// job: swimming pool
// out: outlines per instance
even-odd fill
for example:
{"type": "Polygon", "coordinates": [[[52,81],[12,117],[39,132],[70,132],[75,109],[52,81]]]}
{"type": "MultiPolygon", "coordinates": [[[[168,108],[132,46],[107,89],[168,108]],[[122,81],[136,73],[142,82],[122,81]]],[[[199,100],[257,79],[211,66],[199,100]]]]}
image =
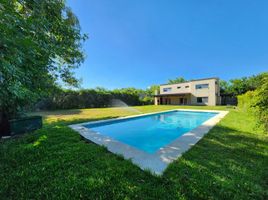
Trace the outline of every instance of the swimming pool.
{"type": "Polygon", "coordinates": [[[174,110],[140,115],[92,122],[70,125],[70,127],[79,133],[82,137],[95,143],[106,147],[111,152],[122,155],[125,159],[131,159],[133,163],[138,165],[141,169],[148,169],[157,174],[161,174],[166,168],[168,164],[175,160],[195,144],[218,122],[228,113],[227,111],[191,110],[178,109],[174,110]]]}
{"type": "Polygon", "coordinates": [[[219,113],[203,112],[175,111],[172,111],[168,112],[144,116],[109,122],[102,122],[95,124],[91,124],[83,125],[87,128],[89,128],[94,131],[134,147],[140,150],[144,151],[148,153],[154,153],[158,150],[171,142],[185,133],[201,125],[202,123],[219,113]]]}

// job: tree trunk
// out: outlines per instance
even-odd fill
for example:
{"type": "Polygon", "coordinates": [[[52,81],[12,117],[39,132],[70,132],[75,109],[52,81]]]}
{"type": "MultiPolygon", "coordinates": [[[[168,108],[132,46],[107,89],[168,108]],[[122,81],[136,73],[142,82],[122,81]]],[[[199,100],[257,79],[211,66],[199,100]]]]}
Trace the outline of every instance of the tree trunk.
{"type": "Polygon", "coordinates": [[[8,115],[4,112],[0,112],[0,137],[3,136],[10,136],[11,130],[10,131],[10,126],[8,118],[8,115]]]}

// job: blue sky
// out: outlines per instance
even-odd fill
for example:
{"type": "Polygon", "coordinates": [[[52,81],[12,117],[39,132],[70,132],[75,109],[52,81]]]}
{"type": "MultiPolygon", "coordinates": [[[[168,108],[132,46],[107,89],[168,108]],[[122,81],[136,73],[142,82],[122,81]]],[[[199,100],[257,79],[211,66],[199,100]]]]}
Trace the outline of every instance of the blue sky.
{"type": "Polygon", "coordinates": [[[87,56],[85,62],[76,71],[76,75],[83,79],[82,88],[89,88],[100,86],[109,89],[127,87],[145,88],[153,84],[166,83],[170,79],[181,76],[187,79],[193,79],[217,76],[225,80],[259,73],[268,70],[268,0],[262,0],[154,0],[68,0],[67,2],[79,19],[82,31],[88,34],[89,38],[84,45],[84,50],[87,56]]]}

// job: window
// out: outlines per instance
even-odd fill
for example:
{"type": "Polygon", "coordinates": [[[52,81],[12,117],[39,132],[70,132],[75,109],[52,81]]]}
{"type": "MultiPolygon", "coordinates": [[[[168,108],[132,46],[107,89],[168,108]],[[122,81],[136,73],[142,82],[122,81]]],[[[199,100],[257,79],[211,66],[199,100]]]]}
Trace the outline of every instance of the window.
{"type": "Polygon", "coordinates": [[[209,84],[198,84],[197,86],[196,84],[196,89],[200,89],[209,88],[209,84]]]}
{"type": "Polygon", "coordinates": [[[177,89],[180,89],[182,87],[178,86],[177,89]]]}
{"type": "Polygon", "coordinates": [[[208,97],[197,97],[197,103],[204,103],[204,104],[208,103],[208,97]]]}
{"type": "Polygon", "coordinates": [[[163,88],[163,92],[170,92],[172,88],[170,87],[168,88],[163,88]]]}
{"type": "Polygon", "coordinates": [[[166,106],[167,105],[171,104],[171,99],[170,98],[166,98],[165,101],[166,106]]]}
{"type": "Polygon", "coordinates": [[[189,88],[189,86],[185,86],[185,88],[189,88]]]}
{"type": "Polygon", "coordinates": [[[202,103],[202,97],[197,97],[197,103],[202,103]]]}

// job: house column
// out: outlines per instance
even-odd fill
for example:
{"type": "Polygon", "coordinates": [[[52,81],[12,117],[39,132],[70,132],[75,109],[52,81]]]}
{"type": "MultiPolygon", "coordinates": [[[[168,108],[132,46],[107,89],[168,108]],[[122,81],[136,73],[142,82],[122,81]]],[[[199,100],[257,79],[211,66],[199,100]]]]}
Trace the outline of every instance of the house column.
{"type": "Polygon", "coordinates": [[[154,97],[154,105],[158,105],[158,97],[154,97]]]}

